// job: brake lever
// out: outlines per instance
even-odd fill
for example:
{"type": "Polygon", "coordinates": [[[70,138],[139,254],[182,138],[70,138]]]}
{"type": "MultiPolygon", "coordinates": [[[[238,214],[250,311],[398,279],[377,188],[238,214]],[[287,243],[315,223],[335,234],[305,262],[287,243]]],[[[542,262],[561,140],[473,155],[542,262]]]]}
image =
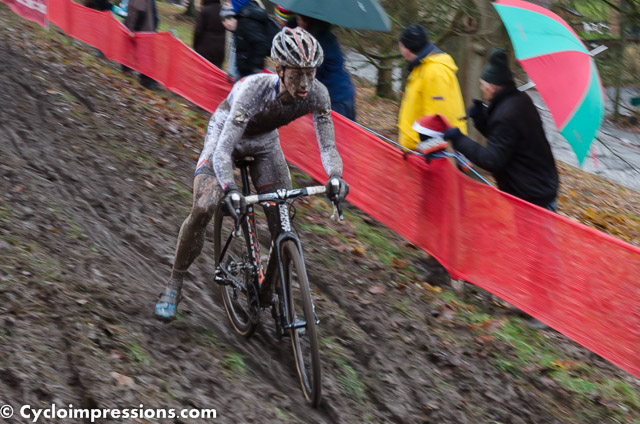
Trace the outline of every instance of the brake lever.
{"type": "Polygon", "coordinates": [[[240,226],[240,211],[241,213],[240,206],[241,199],[240,196],[236,193],[232,193],[231,196],[232,206],[234,210],[235,214],[235,228],[236,232],[237,232],[240,226]]]}
{"type": "MultiPolygon", "coordinates": [[[[342,206],[338,196],[338,194],[333,196],[332,202],[334,207],[333,212],[331,216],[331,219],[337,222],[344,219],[342,211],[342,206]]],[[[334,192],[337,193],[339,192],[340,182],[336,177],[331,180],[331,184],[334,192]]]]}
{"type": "Polygon", "coordinates": [[[342,204],[339,200],[332,200],[333,206],[333,212],[330,218],[335,221],[338,222],[344,220],[342,204]]]}

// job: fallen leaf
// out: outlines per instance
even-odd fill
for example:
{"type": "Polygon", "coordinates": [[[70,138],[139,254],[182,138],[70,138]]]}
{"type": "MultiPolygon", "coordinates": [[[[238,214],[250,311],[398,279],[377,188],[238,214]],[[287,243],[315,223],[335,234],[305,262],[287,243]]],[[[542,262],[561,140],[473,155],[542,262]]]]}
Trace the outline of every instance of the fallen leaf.
{"type": "Polygon", "coordinates": [[[401,268],[403,269],[407,267],[408,265],[408,261],[406,260],[399,259],[395,257],[393,257],[391,261],[392,266],[396,268],[401,268]]]}
{"type": "Polygon", "coordinates": [[[355,256],[364,257],[366,254],[366,250],[361,247],[355,246],[354,248],[353,246],[352,252],[355,256]]]}
{"type": "Polygon", "coordinates": [[[111,372],[110,374],[112,378],[114,378],[119,386],[128,387],[134,387],[135,385],[134,381],[131,377],[117,373],[118,372],[111,372]]]}
{"type": "Polygon", "coordinates": [[[369,290],[369,292],[372,294],[384,294],[386,290],[386,289],[383,284],[378,284],[374,286],[372,286],[369,290]]]}
{"type": "Polygon", "coordinates": [[[117,350],[113,349],[110,352],[110,358],[118,360],[122,360],[126,359],[126,356],[121,352],[117,350]]]}

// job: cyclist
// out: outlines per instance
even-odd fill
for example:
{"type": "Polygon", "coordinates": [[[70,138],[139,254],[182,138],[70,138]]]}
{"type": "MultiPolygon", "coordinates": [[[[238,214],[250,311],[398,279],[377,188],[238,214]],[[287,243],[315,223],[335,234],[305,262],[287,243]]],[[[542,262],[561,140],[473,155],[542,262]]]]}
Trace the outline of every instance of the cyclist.
{"type": "MultiPolygon", "coordinates": [[[[157,318],[168,321],[175,318],[181,295],[183,280],[188,268],[200,253],[204,242],[206,225],[212,218],[216,204],[223,197],[229,213],[235,215],[232,196],[241,194],[234,182],[233,164],[235,160],[250,155],[255,159],[250,165],[250,175],[256,191],[262,193],[282,188],[291,188],[291,178],[280,144],[277,128],[311,112],[320,150],[323,167],[330,177],[327,183],[327,197],[340,202],[348,193],[348,185],[342,178],[342,161],[335,146],[334,129],[330,113],[331,105],[327,88],[315,79],[316,70],[323,60],[323,52],[316,39],[303,29],[284,27],[273,39],[271,55],[276,64],[276,74],[258,74],[247,76],[236,83],[226,99],[221,102],[210,120],[203,148],[195,170],[192,210],[180,228],[171,276],[156,305],[155,314],[157,318]],[[337,187],[328,182],[337,177],[339,183],[337,187]]],[[[276,208],[265,208],[272,239],[278,230],[278,217],[276,208]]]]}

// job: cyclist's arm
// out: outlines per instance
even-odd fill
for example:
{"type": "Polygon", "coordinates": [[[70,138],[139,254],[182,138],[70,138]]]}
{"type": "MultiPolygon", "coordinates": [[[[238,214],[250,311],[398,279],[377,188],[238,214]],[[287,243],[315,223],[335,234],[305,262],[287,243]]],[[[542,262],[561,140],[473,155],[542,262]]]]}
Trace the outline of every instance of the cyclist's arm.
{"type": "Polygon", "coordinates": [[[333,175],[342,176],[342,161],[335,144],[335,134],[333,122],[331,115],[331,106],[329,94],[325,86],[316,80],[314,80],[312,104],[312,117],[320,151],[322,163],[327,175],[333,175]]]}
{"type": "MultiPolygon", "coordinates": [[[[234,183],[233,162],[232,154],[237,144],[241,139],[248,124],[251,114],[249,104],[246,97],[252,94],[245,86],[237,85],[227,99],[229,110],[223,123],[219,134],[212,133],[211,136],[215,136],[219,137],[215,141],[215,148],[212,154],[212,166],[221,187],[225,190],[229,184],[234,183]]],[[[207,137],[210,136],[208,132],[207,137]]]]}

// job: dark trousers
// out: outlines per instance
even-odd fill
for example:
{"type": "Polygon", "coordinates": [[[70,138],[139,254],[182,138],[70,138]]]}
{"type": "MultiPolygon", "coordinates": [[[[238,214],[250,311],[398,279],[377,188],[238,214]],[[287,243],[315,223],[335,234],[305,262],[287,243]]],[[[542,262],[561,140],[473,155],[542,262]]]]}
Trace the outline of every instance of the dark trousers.
{"type": "Polygon", "coordinates": [[[353,121],[357,120],[356,119],[355,104],[355,100],[352,96],[352,98],[341,101],[331,101],[331,109],[340,114],[353,121]]]}

